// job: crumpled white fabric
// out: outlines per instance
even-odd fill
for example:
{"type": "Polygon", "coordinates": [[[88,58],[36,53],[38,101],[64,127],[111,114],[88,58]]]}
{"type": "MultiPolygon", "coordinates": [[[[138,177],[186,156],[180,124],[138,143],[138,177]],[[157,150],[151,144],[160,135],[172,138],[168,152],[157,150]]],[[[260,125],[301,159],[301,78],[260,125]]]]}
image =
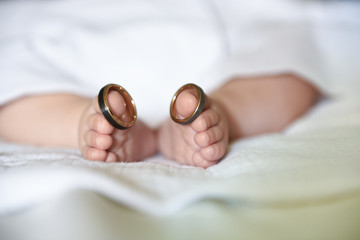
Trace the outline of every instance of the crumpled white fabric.
{"type": "Polygon", "coordinates": [[[218,164],[207,169],[179,165],[159,155],[137,163],[111,163],[85,161],[77,150],[41,148],[9,144],[4,142],[0,142],[0,215],[9,214],[35,206],[74,189],[84,189],[96,192],[138,211],[155,216],[163,216],[175,213],[195,202],[205,199],[215,199],[229,204],[233,202],[263,206],[297,206],[315,204],[353,196],[360,193],[360,98],[354,94],[349,94],[322,103],[307,116],[301,119],[283,133],[265,135],[237,141],[230,148],[228,155],[218,164]]]}

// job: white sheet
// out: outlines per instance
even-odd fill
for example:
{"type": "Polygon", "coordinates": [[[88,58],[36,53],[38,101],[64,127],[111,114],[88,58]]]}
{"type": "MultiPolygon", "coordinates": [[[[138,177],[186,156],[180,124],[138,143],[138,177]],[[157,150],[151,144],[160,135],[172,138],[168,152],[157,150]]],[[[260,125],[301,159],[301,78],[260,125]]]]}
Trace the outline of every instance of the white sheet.
{"type": "Polygon", "coordinates": [[[145,162],[133,163],[102,163],[83,160],[77,151],[60,149],[47,149],[1,143],[0,148],[1,173],[0,178],[0,214],[9,214],[41,203],[74,189],[85,189],[97,192],[138,211],[159,216],[174,214],[194,202],[209,198],[227,202],[232,201],[263,205],[292,205],[317,203],[358,193],[360,188],[360,98],[355,94],[348,94],[324,102],[310,114],[299,121],[283,133],[266,135],[238,141],[232,146],[228,155],[222,162],[206,170],[199,168],[182,166],[158,156],[149,159],[145,162]]]}

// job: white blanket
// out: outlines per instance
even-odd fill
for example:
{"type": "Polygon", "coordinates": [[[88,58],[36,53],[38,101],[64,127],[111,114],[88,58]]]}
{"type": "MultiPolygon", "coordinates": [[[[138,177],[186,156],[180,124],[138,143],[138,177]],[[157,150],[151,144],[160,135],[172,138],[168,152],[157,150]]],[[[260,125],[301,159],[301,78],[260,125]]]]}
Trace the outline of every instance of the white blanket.
{"type": "Polygon", "coordinates": [[[232,203],[232,201],[269,206],[276,205],[292,205],[315,204],[360,193],[360,98],[355,94],[348,94],[324,101],[307,116],[301,119],[283,133],[273,134],[240,140],[232,145],[229,153],[222,162],[206,170],[201,168],[181,166],[160,156],[153,157],[144,162],[134,163],[108,163],[85,161],[76,150],[40,148],[9,144],[1,141],[0,148],[0,162],[1,166],[0,183],[0,214],[8,214],[28,208],[58,196],[68,191],[76,189],[85,189],[97,192],[129,207],[148,214],[161,216],[175,213],[194,202],[209,198],[232,203]]]}

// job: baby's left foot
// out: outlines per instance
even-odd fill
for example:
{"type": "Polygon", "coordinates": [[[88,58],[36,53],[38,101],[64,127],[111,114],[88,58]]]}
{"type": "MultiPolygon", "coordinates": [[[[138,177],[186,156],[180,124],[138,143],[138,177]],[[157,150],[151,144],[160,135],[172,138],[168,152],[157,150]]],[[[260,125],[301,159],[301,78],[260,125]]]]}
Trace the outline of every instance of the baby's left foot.
{"type": "MultiPolygon", "coordinates": [[[[229,128],[225,113],[221,106],[210,97],[206,96],[204,111],[190,124],[186,125],[182,125],[174,122],[173,120],[169,119],[160,127],[158,135],[160,151],[167,157],[185,165],[191,165],[206,168],[218,163],[220,159],[224,157],[229,143],[229,128]]],[[[184,91],[179,94],[175,104],[178,114],[185,116],[189,116],[197,106],[198,101],[196,96],[188,92],[184,91]]]]}

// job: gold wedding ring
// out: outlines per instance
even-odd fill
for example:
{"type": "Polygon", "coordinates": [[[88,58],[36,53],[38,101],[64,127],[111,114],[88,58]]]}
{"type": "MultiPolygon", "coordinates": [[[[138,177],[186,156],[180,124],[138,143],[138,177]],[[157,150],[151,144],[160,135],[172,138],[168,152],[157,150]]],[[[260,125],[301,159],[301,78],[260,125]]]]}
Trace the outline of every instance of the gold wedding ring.
{"type": "Polygon", "coordinates": [[[180,124],[185,125],[192,123],[201,113],[203,110],[205,103],[205,95],[203,91],[200,87],[195,84],[190,83],[183,86],[179,89],[177,91],[174,95],[171,102],[170,107],[170,115],[173,121],[180,124]],[[195,89],[197,93],[198,102],[196,107],[194,111],[189,116],[182,118],[178,118],[177,116],[175,104],[178,97],[180,93],[188,89],[195,89]]]}
{"type": "Polygon", "coordinates": [[[109,84],[105,86],[99,91],[98,97],[98,101],[100,109],[103,115],[110,124],[114,127],[118,129],[123,130],[127,129],[133,126],[137,118],[137,112],[135,104],[132,98],[128,92],[122,87],[120,85],[114,84],[109,84]],[[125,122],[121,120],[120,119],[111,109],[109,104],[108,97],[109,92],[113,90],[117,91],[120,94],[124,100],[127,113],[130,117],[130,121],[125,122]]]}

